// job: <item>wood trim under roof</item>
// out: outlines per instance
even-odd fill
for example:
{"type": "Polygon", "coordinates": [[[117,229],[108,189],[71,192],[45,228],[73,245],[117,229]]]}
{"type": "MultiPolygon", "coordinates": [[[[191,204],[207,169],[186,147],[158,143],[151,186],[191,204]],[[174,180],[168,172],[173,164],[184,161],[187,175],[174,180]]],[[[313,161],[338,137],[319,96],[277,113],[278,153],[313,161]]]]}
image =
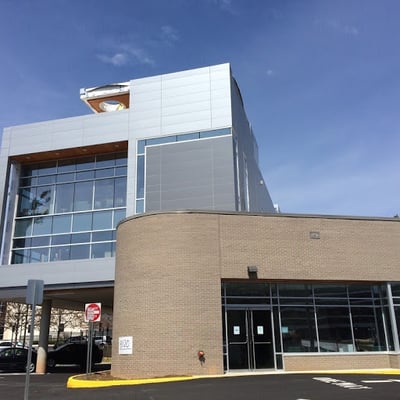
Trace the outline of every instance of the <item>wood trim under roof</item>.
{"type": "Polygon", "coordinates": [[[9,160],[24,164],[46,161],[80,157],[89,155],[93,155],[110,153],[128,151],[128,141],[122,141],[120,142],[115,142],[86,146],[62,149],[42,152],[11,156],[9,160]]]}

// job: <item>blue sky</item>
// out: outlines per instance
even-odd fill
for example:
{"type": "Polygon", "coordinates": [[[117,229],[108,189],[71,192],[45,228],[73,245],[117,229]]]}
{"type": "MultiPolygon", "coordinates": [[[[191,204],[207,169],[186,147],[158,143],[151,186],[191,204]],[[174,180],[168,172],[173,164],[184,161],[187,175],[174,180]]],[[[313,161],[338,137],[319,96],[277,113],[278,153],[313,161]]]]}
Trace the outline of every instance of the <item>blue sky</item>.
{"type": "Polygon", "coordinates": [[[91,113],[79,98],[79,89],[137,78],[228,62],[240,86],[248,116],[259,144],[260,166],[274,202],[279,204],[283,212],[391,217],[400,212],[400,23],[400,2],[396,0],[154,0],[0,0],[0,130],[9,126],[91,113]]]}

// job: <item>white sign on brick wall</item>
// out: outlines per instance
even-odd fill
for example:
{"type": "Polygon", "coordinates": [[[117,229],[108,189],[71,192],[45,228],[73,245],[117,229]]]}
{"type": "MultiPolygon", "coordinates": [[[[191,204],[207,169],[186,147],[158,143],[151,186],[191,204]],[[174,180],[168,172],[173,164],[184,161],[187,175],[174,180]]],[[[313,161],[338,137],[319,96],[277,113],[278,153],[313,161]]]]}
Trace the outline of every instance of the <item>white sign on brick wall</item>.
{"type": "Polygon", "coordinates": [[[119,354],[133,354],[133,337],[131,336],[122,336],[124,337],[119,337],[119,354]]]}

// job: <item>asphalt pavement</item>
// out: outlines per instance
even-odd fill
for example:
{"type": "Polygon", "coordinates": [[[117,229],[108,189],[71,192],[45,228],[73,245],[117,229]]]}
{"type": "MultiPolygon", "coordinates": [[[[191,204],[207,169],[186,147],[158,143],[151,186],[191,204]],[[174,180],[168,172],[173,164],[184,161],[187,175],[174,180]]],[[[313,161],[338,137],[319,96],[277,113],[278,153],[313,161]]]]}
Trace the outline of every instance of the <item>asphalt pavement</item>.
{"type": "MultiPolygon", "coordinates": [[[[143,400],[246,400],[254,399],[259,400],[338,400],[400,400],[400,375],[380,374],[349,374],[315,373],[299,374],[279,373],[236,376],[225,375],[221,377],[196,379],[178,382],[140,384],[134,385],[87,389],[69,389],[66,384],[72,373],[62,372],[40,375],[32,374],[30,378],[29,399],[34,400],[143,400]]],[[[20,400],[24,398],[25,374],[0,374],[0,398],[10,400],[20,400]]]]}

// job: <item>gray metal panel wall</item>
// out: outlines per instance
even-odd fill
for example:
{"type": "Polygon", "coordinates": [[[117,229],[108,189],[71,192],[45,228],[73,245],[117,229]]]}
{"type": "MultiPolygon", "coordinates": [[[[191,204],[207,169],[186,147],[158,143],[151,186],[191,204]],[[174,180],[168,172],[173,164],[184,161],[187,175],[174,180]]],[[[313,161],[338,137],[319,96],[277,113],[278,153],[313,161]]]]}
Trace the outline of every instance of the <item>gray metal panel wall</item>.
{"type": "Polygon", "coordinates": [[[233,166],[232,137],[213,138],[195,141],[168,144],[148,147],[146,151],[146,183],[145,202],[146,212],[163,210],[201,209],[235,211],[234,177],[233,166]]]}

